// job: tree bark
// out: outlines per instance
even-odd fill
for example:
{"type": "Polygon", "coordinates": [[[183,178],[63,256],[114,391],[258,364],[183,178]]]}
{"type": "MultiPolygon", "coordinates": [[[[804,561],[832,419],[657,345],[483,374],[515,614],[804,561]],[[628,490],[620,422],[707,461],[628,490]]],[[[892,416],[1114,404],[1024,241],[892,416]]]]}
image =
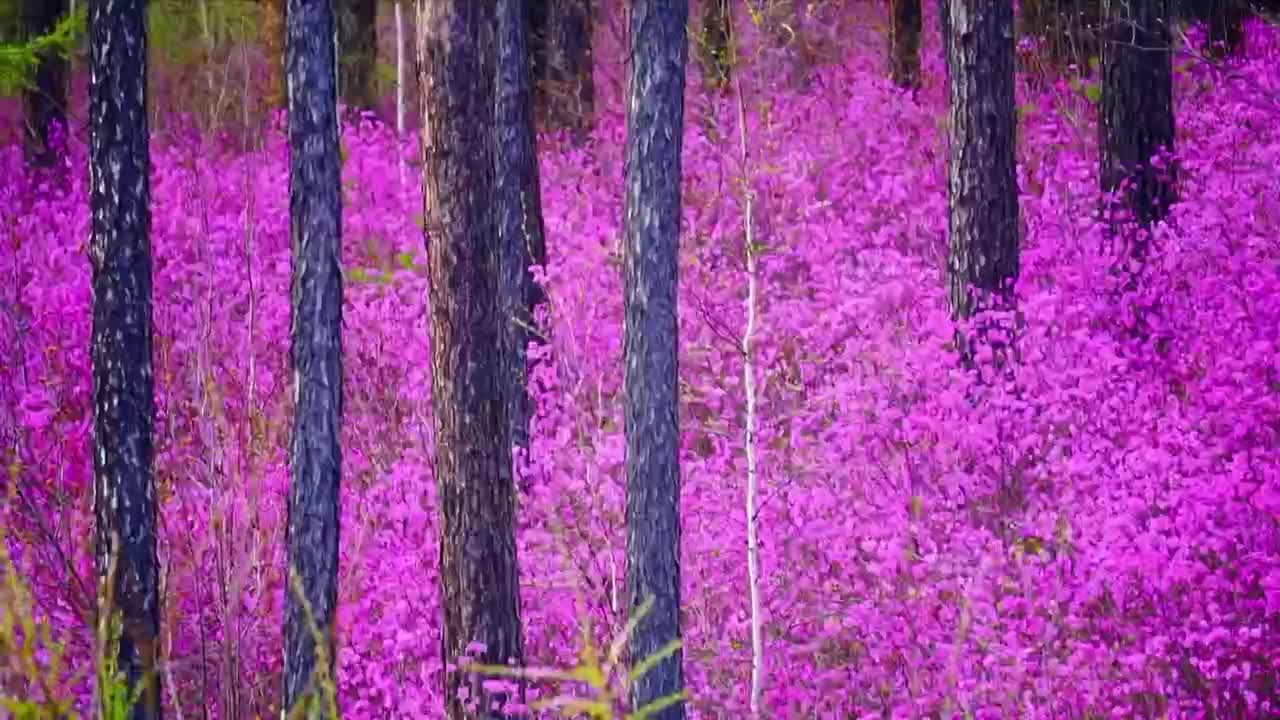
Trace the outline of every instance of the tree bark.
{"type": "Polygon", "coordinates": [[[944,65],[944,70],[949,72],[948,68],[950,60],[950,39],[951,35],[950,28],[950,0],[938,0],[939,12],[940,37],[943,51],[944,65]]]}
{"type": "MultiPolygon", "coordinates": [[[[678,257],[681,211],[682,144],[688,7],[686,0],[633,0],[631,7],[631,58],[627,105],[624,280],[625,290],[624,362],[627,495],[627,584],[631,614],[651,598],[652,610],[636,627],[628,648],[635,664],[680,637],[680,501],[678,402],[678,257]]],[[[631,685],[635,710],[683,689],[682,652],[677,651],[631,685]]],[[[686,717],[682,703],[654,715],[661,720],[674,720],[686,717]]]]}
{"type": "MultiPolygon", "coordinates": [[[[69,64],[66,58],[56,53],[45,53],[39,60],[33,86],[23,94],[26,129],[25,137],[28,162],[35,166],[46,167],[54,164],[60,156],[56,148],[50,146],[50,130],[55,123],[63,126],[65,136],[68,71],[69,64]]],[[[27,37],[32,38],[50,34],[67,12],[67,0],[24,0],[24,23],[27,37]]]]}
{"type": "Polygon", "coordinates": [[[949,298],[953,314],[957,319],[969,318],[981,310],[1006,308],[1012,301],[1011,285],[1019,273],[1019,211],[1015,170],[1016,124],[1014,88],[1013,15],[1011,0],[950,0],[950,127],[948,178],[950,242],[948,272],[949,298]]]}
{"type": "Polygon", "coordinates": [[[339,11],[339,88],[343,102],[352,110],[365,110],[373,108],[377,100],[375,71],[377,58],[376,29],[377,7],[376,0],[337,0],[339,11]]]}
{"type": "Polygon", "coordinates": [[[497,10],[497,48],[495,155],[495,204],[500,262],[500,312],[508,346],[503,354],[509,365],[505,372],[510,396],[508,403],[513,444],[522,447],[528,446],[528,425],[533,409],[527,389],[527,345],[531,336],[537,306],[544,301],[543,289],[534,280],[529,265],[546,265],[545,233],[542,214],[529,59],[529,6],[522,0],[499,0],[497,10]]]}
{"type": "MultiPolygon", "coordinates": [[[[1173,151],[1175,128],[1172,99],[1172,58],[1167,0],[1107,0],[1107,20],[1103,50],[1100,108],[1100,174],[1102,191],[1107,194],[1120,192],[1119,207],[1108,207],[1108,216],[1114,229],[1131,221],[1143,228],[1163,219],[1176,197],[1174,167],[1154,164],[1152,157],[1162,150],[1173,151]]],[[[1146,242],[1140,233],[1132,234],[1128,241],[1130,253],[1139,258],[1145,254],[1146,242]]]]}
{"type": "Polygon", "coordinates": [[[292,359],[295,406],[290,452],[291,472],[287,534],[290,572],[297,572],[309,614],[326,641],[318,648],[303,603],[291,586],[288,593],[285,634],[285,704],[288,709],[306,702],[308,719],[323,714],[320,680],[334,680],[334,630],[338,589],[341,456],[340,441],[343,410],[341,231],[342,221],[333,11],[331,0],[288,0],[286,51],[288,78],[288,136],[290,155],[290,200],[292,255],[292,359]]]}
{"type": "Polygon", "coordinates": [[[546,119],[551,126],[575,129],[580,138],[592,125],[594,110],[594,89],[592,57],[592,38],[593,26],[590,0],[533,0],[533,21],[534,72],[538,79],[537,90],[546,119]]]}
{"type": "MultiPolygon", "coordinates": [[[[478,656],[485,663],[522,663],[524,650],[519,610],[519,584],[515,537],[515,493],[502,355],[503,331],[499,313],[500,255],[494,214],[491,209],[495,189],[494,138],[495,123],[494,4],[466,0],[430,0],[419,3],[418,42],[423,121],[424,204],[428,235],[436,477],[439,484],[444,661],[454,664],[464,655],[478,656]],[[483,651],[467,653],[471,642],[483,643],[483,651]]],[[[485,693],[479,681],[457,670],[446,673],[446,709],[450,718],[501,716],[487,710],[491,703],[510,699],[485,693]],[[457,695],[464,681],[482,710],[469,712],[457,695]]]]}
{"type": "Polygon", "coordinates": [[[395,0],[394,10],[395,28],[396,56],[396,126],[397,134],[402,136],[405,132],[406,106],[406,77],[405,36],[403,13],[404,0],[395,0]]]}
{"type": "Polygon", "coordinates": [[[141,692],[128,717],[137,720],[161,718],[160,679],[156,671],[160,625],[157,553],[157,502],[152,471],[153,457],[154,388],[152,354],[152,283],[149,193],[149,131],[146,111],[147,37],[145,0],[119,0],[89,4],[90,82],[90,198],[92,226],[90,253],[93,289],[92,362],[93,366],[95,554],[97,570],[107,595],[100,598],[100,613],[120,614],[122,625],[118,661],[132,695],[141,692]]]}
{"type": "Polygon", "coordinates": [[[922,15],[921,0],[891,0],[892,8],[891,41],[891,76],[894,83],[903,88],[917,88],[920,83],[920,52],[922,24],[922,15]]]}
{"type": "Polygon", "coordinates": [[[703,15],[702,20],[703,36],[699,46],[701,50],[701,64],[705,87],[713,90],[728,88],[732,77],[731,57],[732,27],[732,8],[728,0],[703,0],[703,15]]]}
{"type": "Polygon", "coordinates": [[[279,109],[286,105],[285,88],[285,44],[286,0],[263,0],[263,18],[262,33],[266,62],[267,85],[263,100],[266,106],[271,109],[279,109]]]}

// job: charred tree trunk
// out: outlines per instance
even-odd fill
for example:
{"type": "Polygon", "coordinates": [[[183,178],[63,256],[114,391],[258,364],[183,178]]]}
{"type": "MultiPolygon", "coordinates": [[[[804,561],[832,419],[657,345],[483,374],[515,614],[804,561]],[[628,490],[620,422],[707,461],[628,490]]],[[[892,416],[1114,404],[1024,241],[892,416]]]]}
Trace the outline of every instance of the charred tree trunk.
{"type": "Polygon", "coordinates": [[[542,107],[547,122],[554,127],[572,128],[581,136],[592,126],[594,110],[594,93],[592,49],[593,26],[590,0],[533,0],[533,26],[534,72],[537,79],[538,104],[542,107]]]}
{"type": "Polygon", "coordinates": [[[303,598],[291,586],[287,595],[285,637],[285,707],[306,703],[308,719],[323,714],[320,680],[334,679],[334,630],[338,589],[341,456],[340,441],[343,410],[343,374],[341,332],[343,292],[340,257],[342,217],[333,12],[331,0],[288,0],[287,30],[288,124],[292,258],[292,362],[295,404],[290,454],[291,470],[287,534],[290,571],[298,574],[303,598]],[[317,648],[307,610],[326,642],[317,648]]]}
{"type": "Polygon", "coordinates": [[[157,501],[152,470],[153,457],[154,389],[152,354],[152,280],[149,193],[149,130],[146,111],[147,38],[145,0],[89,3],[90,83],[90,201],[92,218],[91,257],[93,292],[92,362],[93,366],[95,554],[103,590],[98,613],[119,614],[122,624],[118,661],[131,693],[141,692],[128,717],[137,720],[161,718],[160,679],[157,670],[160,623],[157,553],[157,501]]]}
{"type": "Polygon", "coordinates": [[[921,0],[891,0],[892,8],[891,41],[890,63],[892,81],[900,87],[913,88],[920,87],[920,42],[922,27],[922,15],[921,0]]]}
{"type": "MultiPolygon", "coordinates": [[[[46,53],[40,57],[32,87],[23,93],[26,136],[27,159],[35,166],[46,167],[54,164],[60,155],[50,144],[50,131],[54,124],[62,125],[65,132],[68,72],[69,63],[65,57],[56,53],[46,53]]],[[[29,38],[42,36],[52,32],[67,12],[67,0],[24,0],[24,24],[29,38]]]]}
{"type": "Polygon", "coordinates": [[[702,40],[699,44],[701,51],[701,64],[704,83],[708,89],[721,90],[729,87],[732,77],[731,57],[732,27],[732,9],[729,0],[703,0],[702,40]]]}
{"type": "MultiPolygon", "coordinates": [[[[1158,152],[1173,150],[1175,129],[1172,100],[1172,58],[1167,0],[1107,0],[1107,20],[1103,52],[1100,109],[1100,174],[1102,191],[1107,194],[1120,193],[1118,207],[1108,207],[1113,230],[1131,222],[1145,228],[1163,219],[1176,197],[1174,167],[1151,161],[1158,152]]],[[[1140,233],[1128,233],[1129,252],[1139,259],[1146,253],[1146,242],[1140,233]]]]}
{"type": "Polygon", "coordinates": [[[950,39],[951,35],[950,28],[950,0],[938,0],[939,14],[940,35],[944,61],[944,70],[948,70],[950,59],[950,39]]]}
{"type": "MultiPolygon", "coordinates": [[[[432,0],[419,3],[418,42],[423,121],[424,200],[428,239],[433,387],[435,415],[435,468],[439,489],[442,603],[444,615],[443,658],[454,665],[473,641],[484,645],[480,661],[493,664],[522,663],[524,650],[519,610],[519,584],[515,537],[515,494],[502,348],[504,333],[499,313],[500,251],[492,204],[495,189],[494,136],[495,124],[494,5],[470,0],[432,0]]],[[[509,698],[487,695],[480,682],[457,670],[446,673],[446,708],[450,718],[501,716],[486,709],[509,698]],[[457,695],[464,682],[481,710],[469,712],[457,695]]]]}
{"type": "Polygon", "coordinates": [[[500,261],[500,312],[508,346],[504,354],[511,366],[504,371],[511,396],[508,403],[513,444],[523,447],[528,445],[528,425],[533,409],[527,390],[527,345],[531,337],[539,337],[533,325],[537,306],[543,302],[543,292],[530,271],[530,265],[546,265],[546,253],[536,141],[534,128],[528,36],[529,21],[528,6],[523,0],[498,0],[496,50],[497,56],[495,138],[495,207],[500,261]]]}
{"type": "Polygon", "coordinates": [[[950,0],[950,127],[948,178],[950,243],[948,271],[949,299],[954,317],[964,320],[986,309],[1007,309],[1012,303],[1012,284],[1019,272],[1019,212],[1015,168],[1016,128],[1014,81],[1013,9],[1011,0],[950,0]]]}
{"type": "Polygon", "coordinates": [[[377,100],[376,87],[376,67],[377,55],[376,32],[377,0],[337,0],[339,11],[339,88],[343,102],[352,110],[365,110],[373,108],[377,100]]]}
{"type": "MultiPolygon", "coordinates": [[[[688,7],[686,0],[633,0],[631,7],[631,56],[627,111],[624,278],[625,327],[624,331],[626,467],[627,585],[632,615],[648,600],[654,601],[650,614],[638,624],[628,646],[634,664],[680,638],[680,499],[678,403],[678,258],[681,211],[682,144],[688,7]]],[[[683,690],[682,652],[677,651],[631,685],[635,709],[683,690]]],[[[660,720],[674,720],[686,717],[682,703],[654,715],[660,720]]]]}
{"type": "Polygon", "coordinates": [[[286,105],[285,88],[285,46],[286,0],[263,0],[263,15],[262,34],[266,60],[267,86],[265,90],[263,101],[269,109],[280,109],[286,105]]]}

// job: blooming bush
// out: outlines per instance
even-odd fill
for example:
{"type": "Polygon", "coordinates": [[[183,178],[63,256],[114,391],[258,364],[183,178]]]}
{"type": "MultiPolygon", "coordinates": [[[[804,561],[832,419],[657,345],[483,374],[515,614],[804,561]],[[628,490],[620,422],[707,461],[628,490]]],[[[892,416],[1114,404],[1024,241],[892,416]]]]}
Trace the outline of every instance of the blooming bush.
{"type": "MultiPolygon", "coordinates": [[[[738,346],[746,313],[739,182],[746,175],[757,195],[762,297],[758,348],[766,703],[770,717],[1247,718],[1280,716],[1280,196],[1275,168],[1280,164],[1280,32],[1254,22],[1245,57],[1225,67],[1179,61],[1176,79],[1181,197],[1137,280],[1119,274],[1099,223],[1094,107],[1079,84],[1020,76],[1020,196],[1024,225],[1017,367],[1010,381],[979,385],[957,365],[943,283],[946,213],[942,144],[946,102],[939,57],[925,56],[926,87],[913,99],[883,79],[883,48],[851,40],[843,57],[813,67],[799,90],[761,69],[746,74],[751,165],[732,160],[733,112],[726,99],[704,99],[691,72],[681,270],[682,482],[685,663],[693,717],[745,717],[750,659],[745,550],[742,358],[738,346]]],[[[224,716],[278,712],[290,394],[287,151],[279,123],[248,151],[217,138],[175,131],[152,149],[154,301],[167,702],[224,716]]],[[[347,414],[345,418],[339,696],[350,719],[440,715],[442,671],[425,261],[417,146],[368,121],[344,129],[347,414]]],[[[621,241],[623,124],[617,79],[600,67],[602,95],[594,139],[582,149],[545,138],[542,177],[550,259],[544,271],[550,344],[532,349],[537,414],[520,468],[522,614],[532,664],[573,665],[584,618],[607,637],[625,624],[621,241]]],[[[90,657],[92,642],[90,323],[86,149],[72,138],[65,170],[73,189],[62,193],[24,176],[20,146],[0,150],[0,308],[0,417],[9,495],[2,512],[12,556],[31,584],[39,612],[78,657],[90,657]]],[[[87,679],[65,689],[88,699],[87,679]]]]}

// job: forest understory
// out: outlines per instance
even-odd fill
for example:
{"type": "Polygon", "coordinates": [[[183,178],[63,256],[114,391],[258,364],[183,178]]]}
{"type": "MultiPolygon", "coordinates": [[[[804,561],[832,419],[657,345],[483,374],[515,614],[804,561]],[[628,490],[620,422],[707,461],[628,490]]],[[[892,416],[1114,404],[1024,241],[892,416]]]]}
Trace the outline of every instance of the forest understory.
{"type": "MultiPolygon", "coordinates": [[[[1174,50],[1179,198],[1140,267],[1123,267],[1100,219],[1095,86],[1041,66],[1032,45],[1018,47],[1018,180],[1023,226],[1016,358],[1001,377],[980,383],[958,363],[946,292],[946,84],[935,15],[926,15],[921,89],[904,92],[886,79],[879,6],[813,32],[809,57],[763,56],[740,74],[750,148],[745,167],[738,159],[737,96],[706,91],[689,66],[679,290],[684,664],[691,718],[746,718],[751,657],[746,566],[743,352],[746,288],[742,183],[754,192],[760,310],[755,341],[766,717],[784,718],[1280,718],[1280,73],[1280,29],[1254,18],[1242,54],[1221,62],[1174,50]]],[[[282,119],[248,138],[200,131],[196,120],[170,116],[152,144],[157,489],[160,495],[164,679],[168,717],[279,717],[289,431],[291,427],[289,161],[282,119]]],[[[337,694],[349,719],[443,716],[439,565],[422,183],[418,141],[370,118],[342,127],[345,402],[337,694]]],[[[595,128],[582,144],[556,133],[539,140],[549,263],[542,270],[548,343],[530,346],[535,410],[528,450],[517,457],[521,611],[529,664],[571,668],[579,659],[583,623],[605,644],[625,625],[622,231],[625,134],[622,63],[597,62],[595,128]]],[[[6,496],[0,508],[11,565],[30,587],[32,608],[67,654],[43,691],[91,700],[94,602],[88,161],[83,133],[72,133],[61,171],[70,191],[26,170],[19,142],[0,148],[0,432],[6,496]]],[[[0,690],[21,687],[20,668],[0,663],[0,690]]],[[[54,655],[39,642],[31,657],[46,670],[54,655]]]]}

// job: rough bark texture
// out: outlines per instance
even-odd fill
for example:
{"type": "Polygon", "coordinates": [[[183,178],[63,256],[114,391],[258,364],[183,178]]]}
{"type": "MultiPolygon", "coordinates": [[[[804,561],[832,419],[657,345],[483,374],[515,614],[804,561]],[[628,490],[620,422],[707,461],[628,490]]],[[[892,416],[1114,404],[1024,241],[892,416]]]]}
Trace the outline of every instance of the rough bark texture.
{"type": "Polygon", "coordinates": [[[1019,270],[1019,215],[1015,169],[1016,123],[1014,90],[1013,13],[1011,0],[950,0],[950,136],[948,172],[950,250],[948,268],[949,299],[954,317],[966,319],[979,310],[1002,308],[1011,297],[1008,291],[1019,270]]]}
{"type": "MultiPolygon", "coordinates": [[[[518,602],[519,581],[515,539],[515,494],[501,345],[504,333],[499,312],[499,248],[492,204],[494,195],[495,68],[493,64],[495,5],[467,0],[428,0],[419,3],[418,41],[423,114],[424,200],[428,239],[436,473],[439,489],[442,602],[444,615],[443,658],[453,664],[463,655],[478,655],[482,662],[504,664],[523,661],[523,641],[518,602]],[[466,653],[472,641],[486,646],[481,653],[466,653]]],[[[465,681],[472,698],[481,698],[481,709],[506,698],[485,696],[477,679],[457,671],[445,673],[446,708],[450,718],[501,716],[486,710],[470,715],[456,694],[465,681]]]]}
{"type": "Polygon", "coordinates": [[[592,38],[593,26],[590,0],[533,0],[533,24],[534,72],[538,79],[537,93],[547,121],[551,126],[571,128],[581,133],[592,126],[594,110],[594,89],[592,57],[592,38]]]}
{"type": "Polygon", "coordinates": [[[286,103],[285,59],[285,42],[286,0],[263,0],[263,16],[262,31],[264,50],[266,57],[266,86],[263,99],[264,104],[271,109],[278,109],[284,107],[286,103]]]}
{"type": "Polygon", "coordinates": [[[949,0],[938,0],[940,33],[942,47],[944,60],[944,72],[948,68],[950,57],[950,4],[949,0]]]}
{"type": "Polygon", "coordinates": [[[1044,45],[1046,56],[1057,64],[1075,64],[1081,71],[1090,72],[1089,60],[1099,52],[1098,30],[1101,18],[1101,0],[1025,0],[1022,4],[1022,33],[1040,38],[1044,45]]]}
{"type": "MultiPolygon", "coordinates": [[[[1151,161],[1156,152],[1173,149],[1175,129],[1172,100],[1172,59],[1167,0],[1107,0],[1107,19],[1103,52],[1100,109],[1100,176],[1103,193],[1120,192],[1119,214],[1108,212],[1114,227],[1132,221],[1143,227],[1161,221],[1176,198],[1174,168],[1156,167],[1151,161]]],[[[1140,234],[1132,234],[1129,251],[1140,258],[1146,249],[1140,234]]]]}
{"type": "Polygon", "coordinates": [[[920,45],[922,26],[922,15],[921,0],[891,0],[892,10],[890,68],[893,82],[901,87],[910,88],[918,87],[920,83],[920,45]]]}
{"type": "Polygon", "coordinates": [[[504,355],[509,365],[505,373],[510,397],[508,405],[513,444],[527,448],[528,424],[533,408],[527,389],[527,345],[530,339],[537,305],[543,301],[543,289],[535,282],[529,266],[546,264],[546,251],[533,112],[529,55],[529,5],[522,0],[498,0],[496,50],[497,56],[495,138],[495,205],[500,263],[500,310],[507,346],[504,355]]]}
{"type": "MultiPolygon", "coordinates": [[[[49,53],[40,58],[36,71],[33,87],[24,92],[24,114],[26,126],[26,147],[28,160],[35,166],[50,166],[58,159],[57,149],[49,146],[49,132],[54,123],[65,124],[67,99],[68,65],[66,58],[56,53],[49,53]]],[[[24,0],[24,23],[27,37],[38,37],[50,33],[67,12],[67,0],[24,0]]]]}
{"type": "Polygon", "coordinates": [[[343,102],[352,109],[371,109],[377,101],[375,72],[377,59],[376,28],[377,0],[336,0],[336,5],[339,9],[339,88],[343,102]]]}
{"type": "MultiPolygon", "coordinates": [[[[627,583],[631,613],[652,598],[652,611],[638,625],[628,647],[634,664],[681,636],[680,609],[680,500],[678,404],[678,257],[681,211],[682,144],[688,7],[686,0],[633,0],[631,7],[631,58],[627,102],[624,280],[625,324],[624,330],[626,467],[627,583]]],[[[683,689],[682,652],[677,652],[632,685],[632,700],[636,709],[683,689]]],[[[654,716],[662,720],[686,717],[681,703],[654,716]]]]}
{"type": "Polygon", "coordinates": [[[732,9],[729,0],[703,0],[702,37],[699,46],[701,50],[700,61],[705,86],[709,89],[725,89],[729,87],[731,80],[732,9]]]}
{"type": "Polygon", "coordinates": [[[339,143],[336,109],[334,22],[331,0],[289,0],[287,22],[288,121],[292,258],[292,359],[295,407],[290,451],[291,471],[287,534],[290,569],[298,574],[314,623],[325,636],[325,665],[320,665],[314,636],[297,592],[288,592],[285,634],[285,702],[288,709],[307,701],[311,718],[321,711],[318,679],[333,678],[333,629],[336,613],[339,554],[339,492],[341,472],[340,432],[343,412],[341,230],[342,224],[339,143]]]}
{"type": "Polygon", "coordinates": [[[132,691],[145,687],[129,715],[135,720],[161,718],[160,679],[156,671],[160,617],[157,556],[157,506],[152,469],[153,455],[154,389],[152,355],[152,285],[149,194],[149,131],[146,113],[146,71],[147,41],[145,0],[116,0],[89,3],[91,73],[89,90],[91,245],[93,312],[94,493],[97,571],[104,581],[115,561],[110,606],[103,597],[98,611],[119,612],[124,625],[119,647],[119,665],[132,691]]]}

